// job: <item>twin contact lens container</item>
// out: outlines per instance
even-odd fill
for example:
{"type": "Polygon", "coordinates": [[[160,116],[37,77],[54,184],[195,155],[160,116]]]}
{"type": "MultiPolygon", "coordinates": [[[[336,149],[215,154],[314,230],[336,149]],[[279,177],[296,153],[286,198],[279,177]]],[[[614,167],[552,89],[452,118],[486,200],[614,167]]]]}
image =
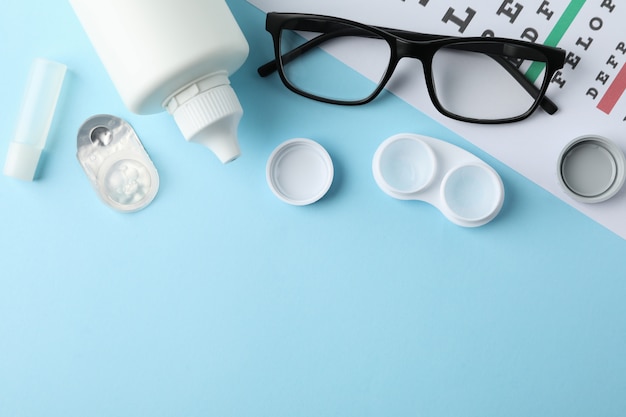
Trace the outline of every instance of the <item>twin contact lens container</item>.
{"type": "Polygon", "coordinates": [[[495,218],[503,205],[504,197],[504,188],[501,178],[493,168],[474,155],[452,144],[430,137],[407,133],[403,133],[388,138],[377,149],[372,162],[373,176],[378,186],[391,197],[402,200],[417,200],[426,202],[434,206],[447,218],[455,224],[466,227],[475,227],[483,225],[495,218]]]}

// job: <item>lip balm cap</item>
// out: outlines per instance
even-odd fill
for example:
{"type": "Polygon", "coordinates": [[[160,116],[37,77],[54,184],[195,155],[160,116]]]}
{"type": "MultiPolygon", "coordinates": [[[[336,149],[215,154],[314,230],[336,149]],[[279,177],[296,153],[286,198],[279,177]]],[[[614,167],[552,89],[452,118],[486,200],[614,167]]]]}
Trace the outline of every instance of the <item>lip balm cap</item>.
{"type": "Polygon", "coordinates": [[[4,168],[4,174],[11,177],[26,181],[32,181],[35,175],[42,150],[32,145],[17,142],[13,142],[9,145],[4,168]]]}

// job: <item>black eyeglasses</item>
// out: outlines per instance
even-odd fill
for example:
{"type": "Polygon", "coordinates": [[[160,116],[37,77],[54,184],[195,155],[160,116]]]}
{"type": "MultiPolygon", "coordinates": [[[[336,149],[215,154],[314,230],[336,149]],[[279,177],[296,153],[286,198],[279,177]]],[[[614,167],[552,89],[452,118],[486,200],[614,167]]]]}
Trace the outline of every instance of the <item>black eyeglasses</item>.
{"type": "Polygon", "coordinates": [[[559,108],[544,95],[555,72],[564,66],[565,50],[517,40],[491,37],[470,37],[466,38],[427,34],[370,26],[340,18],[307,14],[267,13],[266,28],[273,38],[276,58],[258,69],[259,74],[264,77],[277,70],[283,83],[291,90],[305,97],[332,104],[357,105],[370,102],[382,91],[401,59],[407,57],[419,59],[423,65],[428,93],[437,110],[450,118],[473,123],[502,123],[519,121],[528,117],[538,107],[553,115],[559,108]],[[363,77],[355,77],[354,73],[341,66],[327,52],[335,56],[367,62],[368,78],[375,79],[377,83],[363,77]]]}

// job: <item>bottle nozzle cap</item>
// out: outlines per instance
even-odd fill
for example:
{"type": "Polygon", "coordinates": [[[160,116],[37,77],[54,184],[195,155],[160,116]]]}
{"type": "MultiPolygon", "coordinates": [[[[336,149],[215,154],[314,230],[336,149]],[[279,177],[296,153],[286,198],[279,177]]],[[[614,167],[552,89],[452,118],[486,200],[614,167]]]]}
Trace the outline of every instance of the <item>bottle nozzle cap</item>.
{"type": "Polygon", "coordinates": [[[224,164],[237,158],[240,154],[237,138],[237,127],[243,114],[243,110],[234,91],[230,85],[226,77],[218,77],[223,83],[216,85],[211,85],[209,89],[204,90],[201,85],[194,85],[179,95],[184,96],[189,95],[189,89],[196,93],[189,99],[181,103],[170,103],[166,106],[174,118],[185,138],[189,141],[199,143],[211,149],[224,164]]]}
{"type": "Polygon", "coordinates": [[[209,148],[218,158],[223,163],[228,163],[238,158],[241,154],[237,139],[237,128],[239,117],[234,117],[226,117],[209,125],[189,139],[189,141],[201,144],[209,148]]]}

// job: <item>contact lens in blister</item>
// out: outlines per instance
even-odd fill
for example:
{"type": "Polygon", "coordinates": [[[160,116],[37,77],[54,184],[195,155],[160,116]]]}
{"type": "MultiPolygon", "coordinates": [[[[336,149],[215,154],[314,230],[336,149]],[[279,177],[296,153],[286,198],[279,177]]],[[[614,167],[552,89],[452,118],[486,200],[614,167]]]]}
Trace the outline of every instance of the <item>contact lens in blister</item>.
{"type": "Polygon", "coordinates": [[[159,187],[159,177],[156,169],[132,127],[125,121],[117,117],[109,115],[97,115],[86,120],[79,130],[77,140],[77,157],[85,173],[102,201],[114,209],[124,212],[131,212],[140,210],[150,204],[155,197],[159,187]]]}

